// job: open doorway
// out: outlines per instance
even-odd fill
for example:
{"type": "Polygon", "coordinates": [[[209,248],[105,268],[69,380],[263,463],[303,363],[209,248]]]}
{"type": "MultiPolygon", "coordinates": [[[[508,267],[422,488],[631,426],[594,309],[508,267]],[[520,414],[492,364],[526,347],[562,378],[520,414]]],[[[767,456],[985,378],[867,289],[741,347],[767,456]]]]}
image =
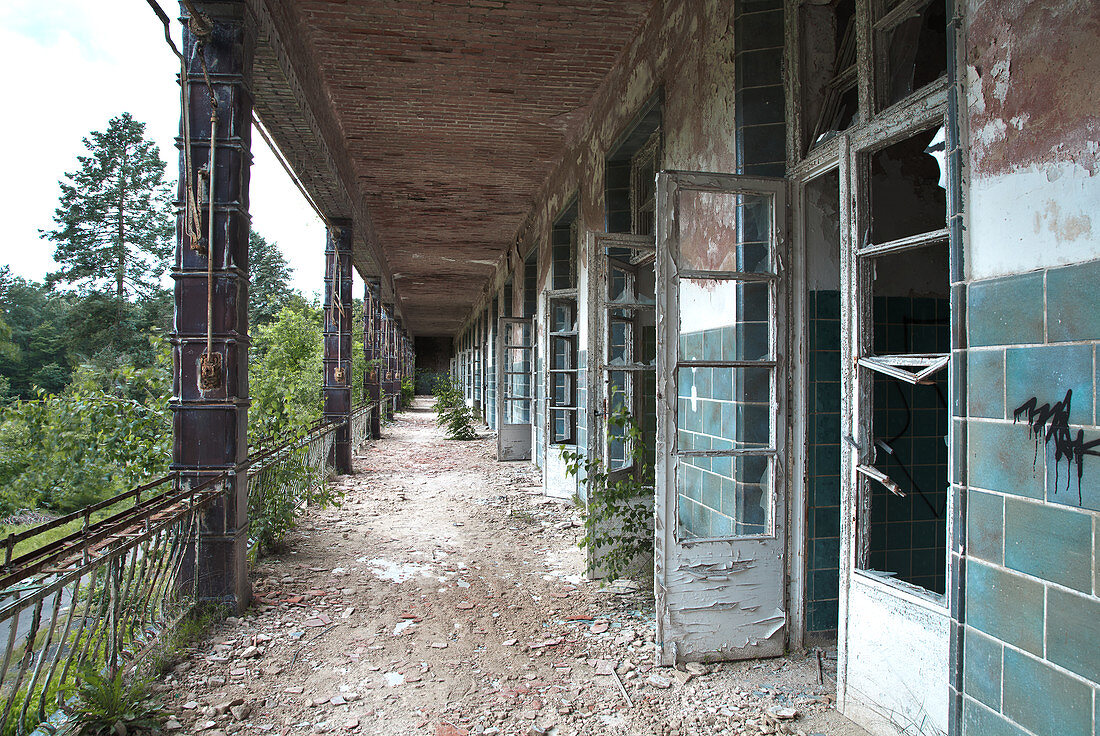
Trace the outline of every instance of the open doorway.
{"type": "Polygon", "coordinates": [[[805,497],[806,501],[805,626],[808,642],[835,644],[838,615],[840,559],[841,481],[841,366],[840,265],[841,243],[840,171],[835,167],[806,182],[802,192],[802,229],[805,252],[806,288],[804,299],[805,340],[804,344],[805,406],[805,497]]]}

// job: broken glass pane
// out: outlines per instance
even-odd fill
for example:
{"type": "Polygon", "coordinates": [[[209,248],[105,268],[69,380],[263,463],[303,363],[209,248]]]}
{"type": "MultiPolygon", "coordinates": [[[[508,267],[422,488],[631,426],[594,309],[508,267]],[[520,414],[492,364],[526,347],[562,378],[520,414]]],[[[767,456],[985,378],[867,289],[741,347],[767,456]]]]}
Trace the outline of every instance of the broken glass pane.
{"type": "Polygon", "coordinates": [[[633,275],[623,268],[616,265],[612,262],[609,266],[608,278],[609,300],[612,302],[622,301],[627,302],[632,301],[633,295],[633,275]]]}
{"type": "Polygon", "coordinates": [[[575,311],[575,304],[570,300],[555,299],[551,301],[551,332],[570,332],[576,330],[575,311]]]}
{"type": "Polygon", "coordinates": [[[882,69],[883,86],[881,104],[886,107],[902,100],[909,95],[946,75],[948,56],[946,42],[946,16],[944,0],[933,0],[924,6],[906,14],[898,23],[877,32],[877,41],[882,69]]]}
{"type": "Polygon", "coordinates": [[[946,225],[946,191],[942,174],[942,146],[938,151],[936,141],[942,144],[942,127],[926,130],[874,153],[871,157],[871,225],[870,243],[880,244],[911,236],[943,229],[946,225]]]}

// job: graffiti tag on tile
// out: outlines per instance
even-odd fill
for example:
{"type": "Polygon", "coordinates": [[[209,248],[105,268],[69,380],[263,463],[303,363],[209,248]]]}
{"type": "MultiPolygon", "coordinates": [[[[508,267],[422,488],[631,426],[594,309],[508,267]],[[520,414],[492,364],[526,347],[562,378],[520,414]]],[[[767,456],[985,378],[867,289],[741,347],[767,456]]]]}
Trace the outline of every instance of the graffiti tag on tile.
{"type": "Polygon", "coordinates": [[[1100,447],[1100,439],[1084,441],[1084,430],[1078,429],[1075,435],[1069,425],[1072,395],[1072,390],[1067,390],[1064,398],[1052,405],[1048,402],[1039,406],[1037,397],[1033,397],[1013,411],[1013,422],[1018,422],[1023,417],[1029,428],[1029,434],[1036,442],[1036,462],[1039,444],[1053,445],[1055,464],[1055,493],[1057,493],[1059,463],[1065,460],[1067,464],[1067,490],[1071,482],[1071,474],[1075,468],[1076,472],[1078,491],[1078,506],[1082,505],[1081,480],[1083,473],[1083,459],[1087,455],[1100,457],[1100,451],[1093,448],[1100,447]]]}

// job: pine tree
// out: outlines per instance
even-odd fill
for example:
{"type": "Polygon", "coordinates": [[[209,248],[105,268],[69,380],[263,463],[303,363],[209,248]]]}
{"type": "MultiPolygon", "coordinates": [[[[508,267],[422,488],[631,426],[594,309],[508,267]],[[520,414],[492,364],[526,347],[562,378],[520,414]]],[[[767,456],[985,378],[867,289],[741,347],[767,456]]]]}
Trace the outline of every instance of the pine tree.
{"type": "Polygon", "coordinates": [[[164,182],[165,166],[157,146],[144,138],[145,124],[134,120],[128,112],[111,119],[105,132],[94,131],[83,141],[89,155],[79,156],[80,168],[59,182],[62,193],[54,218],[57,228],[40,234],[56,244],[54,258],[62,268],[46,277],[50,285],[61,282],[80,288],[111,293],[118,299],[145,296],[157,290],[171,251],[172,221],[169,185],[164,182]]]}
{"type": "Polygon", "coordinates": [[[295,297],[296,293],[290,286],[292,271],[276,242],[269,242],[254,230],[249,233],[249,315],[250,329],[274,321],[283,307],[295,297]]]}

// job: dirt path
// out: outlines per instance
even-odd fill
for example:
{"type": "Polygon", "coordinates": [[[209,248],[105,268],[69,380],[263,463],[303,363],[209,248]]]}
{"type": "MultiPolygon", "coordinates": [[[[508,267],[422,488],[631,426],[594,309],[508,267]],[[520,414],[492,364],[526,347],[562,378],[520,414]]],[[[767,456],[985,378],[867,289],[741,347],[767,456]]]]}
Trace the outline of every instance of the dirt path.
{"type": "Polygon", "coordinates": [[[497,464],[491,438],[465,443],[443,441],[422,398],[355,459],[355,475],[336,479],[344,497],[340,508],[309,510],[281,555],[263,560],[254,571],[256,603],[247,616],[220,624],[167,676],[163,689],[174,729],[212,736],[239,733],[432,734],[442,736],[465,734],[729,734],[784,733],[863,734],[832,709],[832,687],[818,685],[818,660],[802,657],[694,668],[692,673],[652,667],[653,605],[648,589],[626,594],[602,591],[582,578],[582,559],[576,545],[580,522],[574,511],[539,495],[537,472],[527,463],[497,464]]]}

